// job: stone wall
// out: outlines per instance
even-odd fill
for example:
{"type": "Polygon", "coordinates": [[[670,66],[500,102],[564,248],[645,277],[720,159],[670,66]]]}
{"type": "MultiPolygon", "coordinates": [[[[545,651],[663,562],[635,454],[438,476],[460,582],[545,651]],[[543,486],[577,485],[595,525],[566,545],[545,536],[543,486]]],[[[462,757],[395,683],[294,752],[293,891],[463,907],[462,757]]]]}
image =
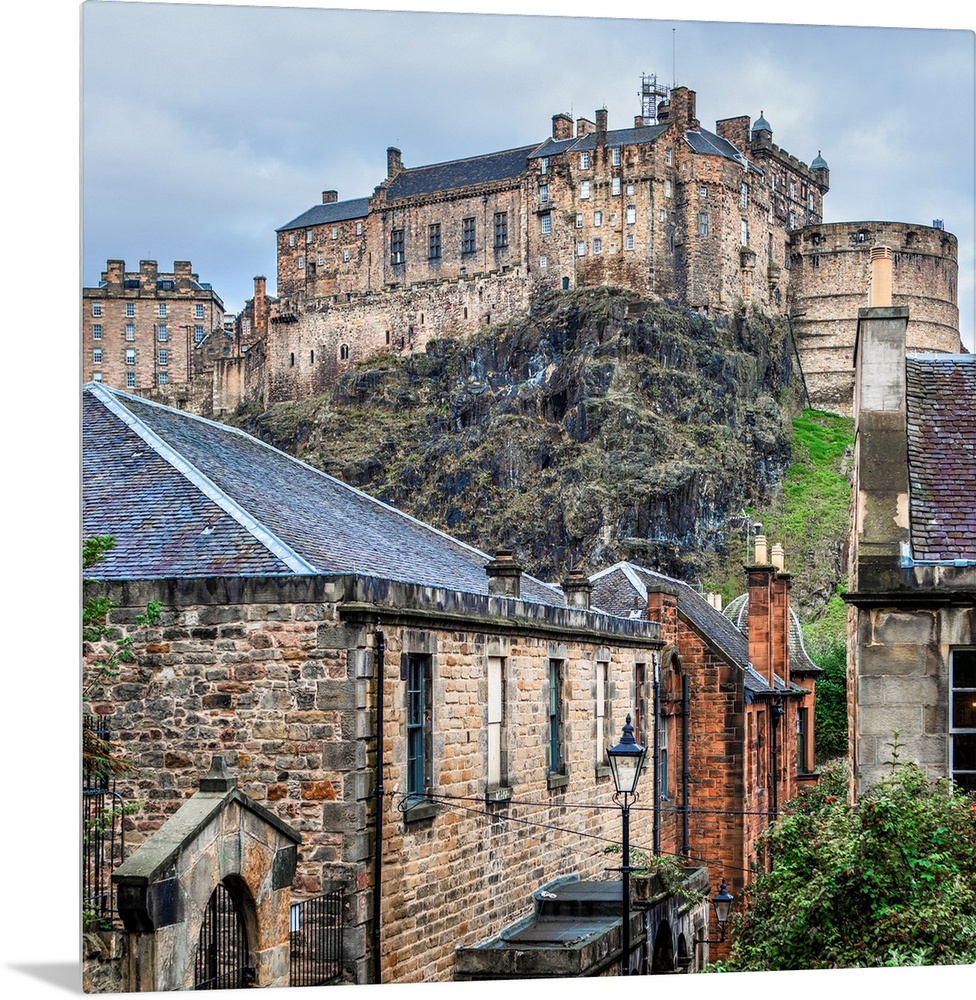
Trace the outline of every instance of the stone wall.
{"type": "MultiPolygon", "coordinates": [[[[393,982],[452,979],[454,944],[482,941],[524,911],[528,892],[560,874],[603,877],[609,864],[603,848],[619,839],[619,810],[611,807],[612,782],[603,756],[634,704],[634,659],[648,660],[657,644],[655,627],[569,609],[548,609],[502,598],[475,598],[395,585],[363,588],[348,579],[309,578],[290,581],[166,581],[115,587],[109,592],[122,606],[111,615],[124,629],[149,598],[162,601],[162,625],[137,634],[136,661],[104,684],[89,702],[140,772],[119,789],[139,808],[127,818],[126,849],[138,847],[185,800],[212,753],[221,752],[247,795],[304,834],[294,888],[297,896],[316,894],[329,881],[343,882],[351,895],[346,964],[356,982],[369,981],[368,930],[371,911],[377,629],[385,633],[384,744],[383,980],[393,982]],[[405,690],[400,655],[413,651],[431,656],[431,777],[434,799],[406,812],[405,690]],[[504,785],[487,795],[487,668],[489,657],[502,658],[504,785]],[[564,767],[552,775],[547,762],[549,662],[558,659],[564,767]],[[606,711],[597,724],[598,686],[605,670],[606,711]]],[[[631,825],[634,846],[651,844],[650,819],[642,812],[631,825]]]]}

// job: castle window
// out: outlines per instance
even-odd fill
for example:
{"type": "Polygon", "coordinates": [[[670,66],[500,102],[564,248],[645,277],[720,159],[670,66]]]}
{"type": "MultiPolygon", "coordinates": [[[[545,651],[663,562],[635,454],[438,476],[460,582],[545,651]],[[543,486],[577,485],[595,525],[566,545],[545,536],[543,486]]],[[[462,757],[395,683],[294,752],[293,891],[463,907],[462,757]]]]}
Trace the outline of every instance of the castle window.
{"type": "Polygon", "coordinates": [[[474,217],[470,217],[462,219],[462,245],[461,249],[463,254],[472,253],[476,251],[476,225],[474,217]]]}
{"type": "Polygon", "coordinates": [[[161,301],[158,305],[158,316],[161,318],[166,318],[167,314],[167,303],[161,301]]]}
{"type": "Polygon", "coordinates": [[[549,191],[548,184],[541,184],[539,188],[539,200],[541,204],[547,204],[549,200],[549,191]]]}
{"type": "Polygon", "coordinates": [[[740,187],[740,208],[744,209],[748,208],[749,202],[749,187],[747,183],[743,182],[740,187]]]}
{"type": "Polygon", "coordinates": [[[428,225],[428,259],[439,259],[441,256],[441,225],[438,223],[428,225]]]}
{"type": "Polygon", "coordinates": [[[577,255],[581,257],[586,255],[586,245],[585,241],[578,241],[577,246],[577,255]]]}
{"type": "Polygon", "coordinates": [[[795,229],[795,213],[791,211],[788,217],[788,226],[789,230],[795,229]]]}
{"type": "Polygon", "coordinates": [[[135,341],[135,326],[131,323],[126,323],[125,326],[125,340],[130,341],[135,341]]]}
{"type": "Polygon", "coordinates": [[[589,151],[582,151],[580,154],[580,169],[589,169],[590,165],[590,155],[589,151]]]}
{"type": "Polygon", "coordinates": [[[659,222],[664,223],[666,220],[666,211],[663,209],[659,209],[659,222]]]}
{"type": "Polygon", "coordinates": [[[808,709],[804,707],[797,708],[796,731],[797,769],[798,774],[807,774],[810,770],[808,761],[807,748],[808,709]]]}
{"type": "Polygon", "coordinates": [[[611,148],[611,162],[612,166],[619,166],[621,162],[621,148],[616,146],[611,148]]]}
{"type": "Polygon", "coordinates": [[[391,265],[402,265],[404,262],[404,230],[401,228],[391,230],[390,242],[391,265]]]}
{"type": "Polygon", "coordinates": [[[136,361],[136,353],[135,349],[130,348],[125,350],[125,361],[127,365],[135,365],[136,361]]]}
{"type": "Polygon", "coordinates": [[[134,303],[128,301],[125,305],[125,315],[128,317],[133,317],[135,313],[134,307],[134,303]]]}
{"type": "Polygon", "coordinates": [[[668,147],[665,151],[665,165],[671,165],[673,161],[673,155],[672,148],[668,147]]]}
{"type": "Polygon", "coordinates": [[[602,212],[598,210],[593,213],[593,223],[594,227],[598,227],[602,225],[602,212]]]}
{"type": "Polygon", "coordinates": [[[619,196],[621,193],[621,179],[616,176],[611,179],[611,196],[619,196]]]}
{"type": "Polygon", "coordinates": [[[549,157],[542,157],[540,160],[540,173],[544,175],[548,174],[549,168],[549,157]]]}
{"type": "Polygon", "coordinates": [[[605,661],[597,661],[596,666],[595,690],[596,695],[595,714],[596,728],[595,763],[598,768],[607,765],[606,749],[609,736],[608,728],[609,706],[609,663],[605,661]]]}
{"type": "Polygon", "coordinates": [[[672,183],[670,179],[665,179],[665,198],[672,198],[672,183]]]}
{"type": "Polygon", "coordinates": [[[707,212],[703,211],[698,213],[698,234],[704,236],[708,235],[709,223],[709,217],[707,212]]]}
{"type": "Polygon", "coordinates": [[[564,729],[564,713],[562,683],[562,661],[553,659],[549,661],[548,706],[549,723],[548,756],[548,770],[551,775],[564,773],[565,765],[563,749],[564,729]]]}
{"type": "Polygon", "coordinates": [[[92,360],[93,364],[102,364],[102,351],[99,347],[92,350],[92,360]]]}
{"type": "Polygon", "coordinates": [[[631,197],[635,192],[635,186],[633,182],[628,182],[626,186],[626,194],[631,197]]]}
{"type": "Polygon", "coordinates": [[[577,213],[576,218],[575,227],[578,229],[583,227],[584,221],[582,213],[577,213]]]}
{"type": "Polygon", "coordinates": [[[593,241],[593,254],[602,254],[602,240],[599,238],[595,238],[593,241]]]}
{"type": "Polygon", "coordinates": [[[305,259],[304,255],[299,255],[297,259],[297,268],[300,270],[304,270],[305,266],[305,259]]]}
{"type": "Polygon", "coordinates": [[[314,364],[315,358],[315,354],[314,350],[310,350],[310,363],[314,364]]]}
{"type": "Polygon", "coordinates": [[[289,233],[288,241],[289,247],[293,248],[296,244],[295,232],[289,233]]]}
{"type": "Polygon", "coordinates": [[[740,220],[740,241],[743,246],[749,246],[749,233],[747,220],[740,220]]]}
{"type": "Polygon", "coordinates": [[[796,187],[795,182],[791,180],[789,184],[789,194],[790,198],[795,198],[796,194],[796,187]]]}
{"type": "Polygon", "coordinates": [[[158,384],[161,385],[168,384],[168,372],[160,372],[158,375],[158,384]]]}
{"type": "Polygon", "coordinates": [[[590,180],[585,180],[581,182],[580,189],[580,199],[589,199],[590,195],[590,180]]]}
{"type": "Polygon", "coordinates": [[[91,313],[93,317],[100,317],[102,314],[102,307],[100,302],[92,302],[91,313]]]}
{"type": "Polygon", "coordinates": [[[136,379],[135,372],[130,371],[126,373],[126,388],[136,388],[136,379]]]}
{"type": "Polygon", "coordinates": [[[430,760],[430,742],[432,726],[431,659],[429,655],[406,654],[406,740],[407,758],[406,765],[407,805],[415,804],[426,796],[428,782],[427,776],[430,760]]]}
{"type": "Polygon", "coordinates": [[[951,651],[950,670],[950,700],[949,711],[950,757],[951,779],[968,793],[976,792],[976,649],[956,649],[951,651]]]}
{"type": "Polygon", "coordinates": [[[812,191],[808,194],[808,208],[811,212],[815,206],[814,195],[812,191]]]}
{"type": "Polygon", "coordinates": [[[540,215],[540,226],[542,235],[551,233],[551,216],[548,212],[540,215]]]}
{"type": "Polygon", "coordinates": [[[102,373],[99,371],[93,373],[92,380],[96,382],[102,382],[102,373]]]}
{"type": "Polygon", "coordinates": [[[158,353],[158,363],[160,366],[164,366],[168,365],[168,349],[160,349],[158,353]]]}
{"type": "Polygon", "coordinates": [[[324,266],[324,254],[321,250],[317,254],[317,258],[316,260],[317,266],[321,267],[324,266]]]}
{"type": "MultiPolygon", "coordinates": [[[[338,237],[338,226],[333,226],[331,230],[331,238],[336,241],[338,237]]],[[[311,242],[311,235],[312,237],[311,230],[308,235],[309,237],[309,242],[311,242]]]]}
{"type": "Polygon", "coordinates": [[[347,264],[350,260],[350,252],[347,248],[342,251],[342,261],[347,264]]]}
{"type": "Polygon", "coordinates": [[[637,220],[637,213],[635,205],[628,205],[626,209],[626,224],[635,224],[637,220]]]}
{"type": "Polygon", "coordinates": [[[363,233],[363,224],[360,220],[356,224],[356,229],[355,231],[357,236],[361,236],[363,233]]]}
{"type": "Polygon", "coordinates": [[[489,788],[496,788],[503,785],[505,776],[503,762],[505,747],[504,715],[505,661],[502,657],[489,656],[487,662],[487,778],[489,788]]]}
{"type": "Polygon", "coordinates": [[[93,340],[102,340],[102,324],[94,324],[92,328],[92,334],[93,340]]]}
{"type": "Polygon", "coordinates": [[[548,260],[547,255],[541,255],[539,258],[539,265],[540,269],[546,269],[548,265],[548,260]]]}
{"type": "Polygon", "coordinates": [[[289,355],[289,367],[293,367],[295,363],[295,356],[293,352],[292,351],[289,355]]]}
{"type": "Polygon", "coordinates": [[[494,216],[494,245],[497,250],[508,246],[508,235],[507,212],[497,212],[494,216]]]}
{"type": "Polygon", "coordinates": [[[204,319],[204,305],[201,303],[195,303],[195,319],[204,319]]]}
{"type": "Polygon", "coordinates": [[[706,186],[699,186],[699,194],[700,198],[707,198],[708,190],[706,186]]]}
{"type": "Polygon", "coordinates": [[[203,326],[198,324],[194,326],[194,335],[195,343],[200,344],[204,339],[205,335],[203,326]]]}
{"type": "Polygon", "coordinates": [[[627,234],[625,238],[625,251],[633,251],[635,246],[634,242],[634,238],[633,234],[627,234]]]}

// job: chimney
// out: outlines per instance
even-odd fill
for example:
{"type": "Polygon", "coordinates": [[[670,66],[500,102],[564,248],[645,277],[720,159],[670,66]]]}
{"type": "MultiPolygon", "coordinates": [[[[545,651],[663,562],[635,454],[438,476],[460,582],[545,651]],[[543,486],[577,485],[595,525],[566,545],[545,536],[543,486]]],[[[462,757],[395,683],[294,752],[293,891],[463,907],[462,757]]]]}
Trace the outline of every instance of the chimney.
{"type": "Polygon", "coordinates": [[[869,308],[883,308],[892,306],[892,277],[893,255],[891,248],[887,246],[872,246],[871,251],[871,274],[869,290],[869,308]]]}
{"type": "Polygon", "coordinates": [[[696,131],[700,129],[700,124],[696,117],[696,92],[685,87],[673,88],[670,95],[671,113],[671,118],[677,121],[679,127],[696,131]]]}
{"type": "Polygon", "coordinates": [[[664,124],[670,122],[671,118],[670,109],[670,102],[666,100],[662,100],[657,107],[657,120],[658,124],[664,124]]]}
{"type": "Polygon", "coordinates": [[[148,260],[140,260],[140,288],[155,293],[158,274],[158,266],[156,261],[148,260]]]}
{"type": "Polygon", "coordinates": [[[645,124],[644,119],[642,115],[637,115],[634,119],[634,128],[642,128],[645,124]]]}
{"type": "Polygon", "coordinates": [[[589,609],[592,589],[592,585],[586,576],[578,570],[572,570],[561,584],[566,600],[567,606],[576,608],[589,609]]]}
{"type": "Polygon", "coordinates": [[[778,571],[782,573],[785,567],[785,553],[783,547],[780,543],[776,543],[772,547],[770,560],[778,571]]]}
{"type": "Polygon", "coordinates": [[[678,626],[677,589],[671,586],[664,585],[655,590],[649,590],[647,594],[647,617],[649,621],[660,623],[660,639],[668,645],[677,646],[678,637],[678,626]]]}
{"type": "Polygon", "coordinates": [[[746,567],[748,598],[748,655],[754,669],[762,676],[769,686],[773,687],[774,657],[774,636],[773,611],[774,601],[773,586],[775,570],[771,564],[756,564],[746,567]]]}
{"type": "Polygon", "coordinates": [[[576,122],[576,134],[577,138],[593,133],[596,129],[595,124],[590,120],[583,118],[578,118],[576,122]]]}
{"type": "Polygon", "coordinates": [[[520,583],[523,567],[515,561],[512,550],[503,549],[497,551],[494,559],[486,565],[485,570],[488,577],[488,589],[489,595],[520,599],[520,583]]]}
{"type": "Polygon", "coordinates": [[[174,278],[177,290],[186,291],[188,290],[193,277],[192,272],[192,264],[188,261],[174,261],[174,278]]]}
{"type": "Polygon", "coordinates": [[[790,676],[790,599],[791,574],[774,572],[772,579],[772,619],[770,629],[771,634],[772,672],[788,683],[790,676]]]}
{"type": "Polygon", "coordinates": [[[571,115],[564,113],[560,113],[552,116],[552,138],[557,141],[562,140],[571,139],[573,135],[573,127],[571,115]]]}
{"type": "Polygon", "coordinates": [[[118,291],[122,289],[124,280],[125,268],[125,264],[124,260],[114,259],[107,261],[107,271],[103,273],[102,277],[109,289],[118,291]]]}
{"type": "Polygon", "coordinates": [[[748,147],[751,135],[751,124],[749,116],[739,116],[734,118],[724,119],[716,122],[716,133],[722,138],[729,142],[741,151],[745,151],[748,147]]]}
{"type": "Polygon", "coordinates": [[[769,565],[768,544],[766,536],[761,534],[755,535],[755,542],[754,563],[758,565],[769,565]]]}
{"type": "Polygon", "coordinates": [[[332,204],[338,202],[338,194],[336,190],[327,190],[322,192],[322,204],[332,204]]]}
{"type": "Polygon", "coordinates": [[[606,108],[596,110],[596,146],[602,146],[606,144],[608,127],[608,113],[606,108]]]}
{"type": "Polygon", "coordinates": [[[255,342],[267,334],[269,318],[269,305],[266,292],[266,276],[255,276],[253,280],[254,287],[253,304],[253,314],[250,341],[255,342]]]}
{"type": "Polygon", "coordinates": [[[388,147],[387,152],[387,179],[392,180],[404,169],[402,164],[401,151],[395,147],[388,147]]]}

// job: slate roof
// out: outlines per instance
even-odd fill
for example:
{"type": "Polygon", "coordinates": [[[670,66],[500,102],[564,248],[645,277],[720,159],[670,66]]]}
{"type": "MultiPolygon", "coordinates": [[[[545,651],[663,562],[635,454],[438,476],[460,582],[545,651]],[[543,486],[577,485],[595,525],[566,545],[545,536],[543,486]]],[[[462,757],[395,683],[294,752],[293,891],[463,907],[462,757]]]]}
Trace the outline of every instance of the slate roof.
{"type": "MultiPolygon", "coordinates": [[[[588,578],[592,585],[591,603],[596,608],[621,617],[630,617],[636,606],[641,618],[647,618],[647,594],[664,586],[676,590],[678,611],[702,638],[721,651],[732,664],[743,670],[746,690],[755,693],[769,690],[767,682],[751,665],[748,655],[748,642],[742,631],[688,584],[628,562],[620,562],[588,578]]],[[[776,688],[783,691],[787,687],[779,683],[776,688]]]]}
{"type": "Polygon", "coordinates": [[[389,182],[387,189],[387,199],[393,200],[499,181],[516,181],[525,170],[528,159],[539,144],[431,165],[404,169],[389,182]]]}
{"type": "MultiPolygon", "coordinates": [[[[97,566],[94,576],[104,580],[182,577],[357,574],[481,595],[488,594],[486,566],[491,557],[267,445],[241,431],[94,382],[83,387],[83,537],[106,533],[117,537],[116,545],[97,566]]],[[[521,594],[527,602],[564,606],[562,591],[523,574],[521,594]]]]}
{"type": "Polygon", "coordinates": [[[907,356],[906,363],[908,457],[909,462],[911,539],[914,559],[925,561],[976,560],[976,355],[927,354],[907,356]]]}
{"type": "Polygon", "coordinates": [[[332,224],[353,219],[365,218],[368,213],[368,198],[364,197],[339,202],[323,203],[314,206],[291,221],[278,228],[275,232],[280,232],[326,224],[332,224]]]}

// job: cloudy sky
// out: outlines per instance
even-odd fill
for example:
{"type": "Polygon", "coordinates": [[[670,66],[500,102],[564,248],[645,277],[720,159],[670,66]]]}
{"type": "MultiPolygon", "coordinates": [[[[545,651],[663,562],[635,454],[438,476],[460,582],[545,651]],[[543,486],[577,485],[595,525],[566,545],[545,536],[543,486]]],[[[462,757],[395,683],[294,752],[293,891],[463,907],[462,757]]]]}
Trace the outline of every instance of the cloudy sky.
{"type": "MultiPolygon", "coordinates": [[[[409,167],[537,142],[546,137],[555,112],[590,116],[606,105],[611,128],[629,125],[638,111],[641,73],[695,89],[702,126],[713,130],[717,118],[765,113],[775,142],[809,164],[821,149],[832,173],[824,210],[828,221],[891,220],[929,225],[937,218],[959,239],[961,331],[968,346],[974,347],[974,38],[970,30],[814,26],[485,14],[127,2],[91,0],[83,5],[83,282],[95,284],[108,258],[123,258],[132,269],[145,257],[168,269],[175,259],[190,259],[202,280],[212,283],[228,310],[239,311],[261,273],[275,290],[275,230],[320,200],[322,189],[337,189],[341,199],[366,196],[385,175],[385,150],[395,144],[409,167]]],[[[523,10],[553,9],[529,2],[523,10]]]]}

